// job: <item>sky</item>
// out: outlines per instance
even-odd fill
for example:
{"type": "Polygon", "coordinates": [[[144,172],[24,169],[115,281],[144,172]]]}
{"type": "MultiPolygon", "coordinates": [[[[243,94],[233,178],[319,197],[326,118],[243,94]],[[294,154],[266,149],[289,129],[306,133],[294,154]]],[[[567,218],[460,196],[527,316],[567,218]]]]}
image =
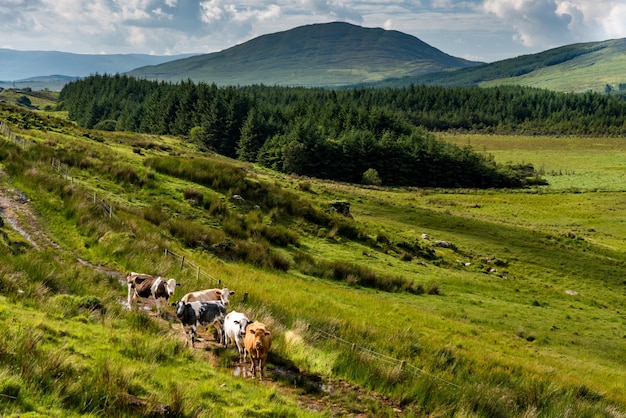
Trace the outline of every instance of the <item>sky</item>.
{"type": "Polygon", "coordinates": [[[363,0],[355,1],[333,0],[115,0],[0,0],[0,48],[20,50],[57,51],[85,54],[116,54],[139,53],[157,55],[174,55],[186,53],[206,53],[220,51],[264,34],[284,31],[303,25],[342,21],[366,27],[379,27],[412,35],[450,55],[475,61],[492,62],[525,54],[530,54],[573,43],[597,41],[626,37],[626,0],[363,0]]]}

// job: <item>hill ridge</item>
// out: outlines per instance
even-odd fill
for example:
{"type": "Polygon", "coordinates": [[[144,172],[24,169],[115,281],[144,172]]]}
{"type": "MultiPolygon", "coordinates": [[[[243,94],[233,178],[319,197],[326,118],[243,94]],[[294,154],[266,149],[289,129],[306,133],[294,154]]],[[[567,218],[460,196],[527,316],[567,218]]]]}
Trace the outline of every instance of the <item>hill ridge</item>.
{"type": "Polygon", "coordinates": [[[214,82],[219,85],[255,84],[317,86],[341,86],[361,82],[380,80],[395,75],[417,74],[426,72],[471,66],[477,63],[451,56],[427,44],[411,35],[379,28],[367,28],[343,22],[332,22],[300,26],[286,31],[262,35],[246,42],[215,53],[201,55],[157,65],[138,68],[127,73],[134,76],[170,81],[189,79],[196,81],[214,82]]]}

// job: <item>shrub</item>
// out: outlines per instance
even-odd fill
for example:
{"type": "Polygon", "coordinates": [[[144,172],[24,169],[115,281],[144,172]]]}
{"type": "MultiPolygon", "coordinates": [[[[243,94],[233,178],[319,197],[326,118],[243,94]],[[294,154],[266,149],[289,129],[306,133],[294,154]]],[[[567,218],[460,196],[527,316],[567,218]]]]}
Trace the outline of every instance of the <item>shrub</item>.
{"type": "Polygon", "coordinates": [[[370,168],[364,172],[362,179],[362,183],[366,185],[371,185],[378,186],[382,185],[382,181],[377,170],[372,168],[370,168]]]}
{"type": "Polygon", "coordinates": [[[280,246],[284,247],[290,245],[298,246],[299,235],[297,233],[279,225],[280,226],[265,226],[261,232],[264,238],[265,238],[271,243],[280,246]]]}
{"type": "Polygon", "coordinates": [[[215,244],[222,242],[224,238],[224,232],[210,228],[188,220],[172,219],[168,221],[167,227],[170,233],[175,237],[181,240],[185,246],[192,248],[200,247],[201,248],[208,248],[215,244]]]}

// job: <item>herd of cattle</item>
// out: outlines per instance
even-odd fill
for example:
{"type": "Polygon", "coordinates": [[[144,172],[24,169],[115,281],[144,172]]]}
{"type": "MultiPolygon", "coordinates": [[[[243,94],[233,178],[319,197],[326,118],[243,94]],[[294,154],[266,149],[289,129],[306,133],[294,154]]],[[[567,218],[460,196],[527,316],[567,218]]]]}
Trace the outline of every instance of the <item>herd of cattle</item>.
{"type": "MultiPolygon", "coordinates": [[[[221,289],[208,289],[185,294],[178,302],[172,304],[175,308],[177,317],[180,321],[184,332],[190,336],[191,347],[194,347],[198,326],[215,326],[218,334],[218,342],[226,347],[230,343],[234,343],[238,350],[241,363],[245,363],[246,355],[250,356],[251,365],[250,369],[251,375],[256,376],[257,369],[262,380],[269,349],[272,341],[270,332],[264,323],[249,320],[246,315],[236,311],[226,312],[229,301],[229,296],[235,293],[227,288],[221,289]]],[[[128,309],[132,309],[138,298],[154,299],[158,315],[162,314],[177,285],[175,279],[166,279],[146,274],[131,272],[126,279],[128,290],[128,309]]]]}

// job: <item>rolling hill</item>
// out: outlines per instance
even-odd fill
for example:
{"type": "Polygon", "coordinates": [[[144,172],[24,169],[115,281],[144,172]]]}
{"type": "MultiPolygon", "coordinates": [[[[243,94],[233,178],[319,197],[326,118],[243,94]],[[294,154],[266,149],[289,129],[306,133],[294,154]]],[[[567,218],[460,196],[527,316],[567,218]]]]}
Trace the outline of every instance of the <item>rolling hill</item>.
{"type": "Polygon", "coordinates": [[[170,81],[186,80],[212,82],[218,85],[248,85],[253,84],[339,87],[352,84],[377,81],[392,77],[398,77],[468,67],[479,64],[448,55],[412,36],[396,31],[385,30],[378,28],[366,28],[342,22],[307,25],[286,31],[261,36],[223,51],[135,69],[127,74],[137,77],[170,81]]]}
{"type": "Polygon", "coordinates": [[[568,45],[535,54],[525,55],[492,63],[457,70],[450,72],[439,72],[386,80],[376,84],[377,87],[400,86],[415,84],[438,85],[450,87],[468,86],[520,85],[565,92],[584,92],[589,91],[602,92],[608,89],[616,90],[625,89],[626,77],[623,70],[626,66],[626,38],[613,40],[568,45]]]}
{"type": "Polygon", "coordinates": [[[78,54],[55,51],[23,51],[0,48],[0,81],[6,82],[30,81],[25,79],[55,75],[57,79],[62,76],[77,77],[87,76],[94,73],[107,73],[112,74],[125,72],[141,66],[161,63],[172,60],[188,57],[192,54],[184,54],[172,56],[161,56],[142,54],[78,54]]]}

